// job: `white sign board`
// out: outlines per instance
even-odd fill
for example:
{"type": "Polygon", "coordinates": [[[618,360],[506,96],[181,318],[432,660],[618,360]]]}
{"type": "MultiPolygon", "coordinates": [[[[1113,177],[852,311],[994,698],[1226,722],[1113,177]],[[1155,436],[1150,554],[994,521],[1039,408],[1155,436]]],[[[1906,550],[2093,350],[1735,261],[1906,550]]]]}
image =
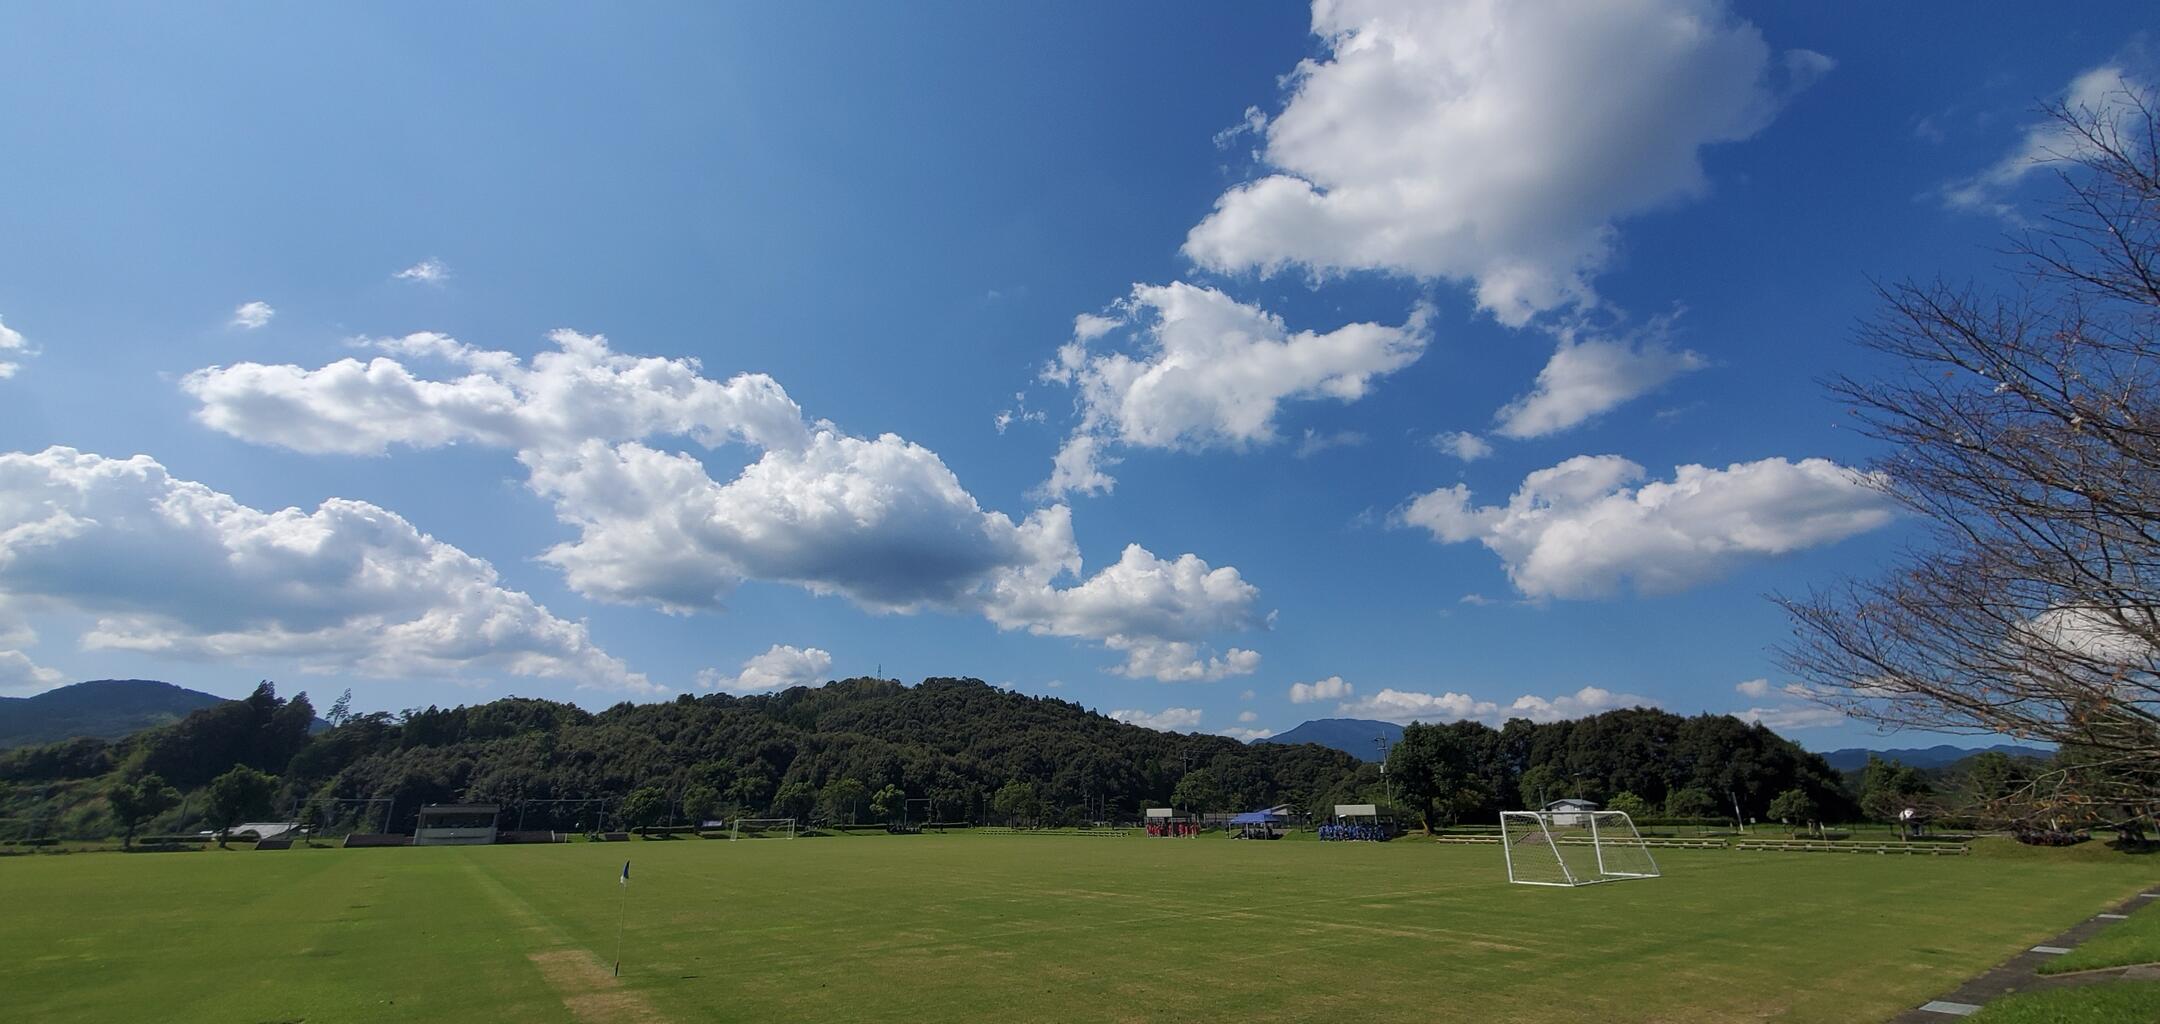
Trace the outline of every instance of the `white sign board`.
{"type": "Polygon", "coordinates": [[[1377,806],[1373,804],[1339,804],[1334,806],[1334,813],[1336,817],[1377,817],[1377,806]]]}
{"type": "Polygon", "coordinates": [[[1161,808],[1147,808],[1144,815],[1148,818],[1169,818],[1174,816],[1174,811],[1172,808],[1165,807],[1161,808]]]}

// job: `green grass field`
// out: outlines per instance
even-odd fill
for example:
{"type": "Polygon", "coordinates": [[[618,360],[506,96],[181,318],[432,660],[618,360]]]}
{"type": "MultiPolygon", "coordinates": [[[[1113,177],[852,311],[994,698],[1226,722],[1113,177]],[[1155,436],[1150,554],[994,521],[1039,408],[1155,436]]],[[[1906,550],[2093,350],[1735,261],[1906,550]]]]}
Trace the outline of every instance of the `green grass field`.
{"type": "Polygon", "coordinates": [[[2069,954],[2052,959],[2039,969],[2042,974],[2067,973],[2110,967],[2160,962],[2160,905],[2160,900],[2144,901],[2147,905],[2131,913],[2127,919],[2080,945],[2069,954]]]}
{"type": "Polygon", "coordinates": [[[1518,1022],[1869,1021],[1922,1001],[2154,880],[2140,857],[2099,862],[1662,851],[1667,877],[1563,891],[1506,885],[1495,849],[1404,841],[1383,845],[953,835],[510,847],[40,856],[0,859],[0,984],[11,1018],[48,1022],[627,1021],[1116,1021],[1197,1019],[1518,1022]],[[622,892],[614,880],[625,856],[634,861],[621,981],[609,977],[622,892]]]}
{"type": "Polygon", "coordinates": [[[2160,1019],[2160,982],[2125,982],[2099,986],[2015,994],[1993,1003],[1967,1019],[1972,1024],[2149,1024],[2160,1019]]]}

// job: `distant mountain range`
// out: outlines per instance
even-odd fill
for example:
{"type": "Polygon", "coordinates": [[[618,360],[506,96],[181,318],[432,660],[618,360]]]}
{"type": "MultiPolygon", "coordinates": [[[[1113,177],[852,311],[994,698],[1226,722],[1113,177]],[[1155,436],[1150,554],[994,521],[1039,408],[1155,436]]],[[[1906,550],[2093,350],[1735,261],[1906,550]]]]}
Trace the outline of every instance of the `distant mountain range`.
{"type": "Polygon", "coordinates": [[[1383,752],[1377,740],[1383,737],[1389,745],[1399,740],[1403,732],[1403,726],[1383,721],[1335,718],[1308,721],[1285,732],[1252,742],[1286,744],[1314,743],[1344,752],[1368,762],[1378,762],[1383,752]]]}
{"type": "Polygon", "coordinates": [[[1979,748],[1964,748],[1943,744],[1931,747],[1872,750],[1864,748],[1846,748],[1822,754],[1833,768],[1843,772],[1857,771],[1863,768],[1871,754],[1889,760],[1895,760],[1912,767],[1931,769],[1943,768],[1981,752],[1999,752],[2015,757],[2051,758],[2054,751],[2041,748],[2004,744],[2000,744],[1979,748]]]}
{"type": "Polygon", "coordinates": [[[155,680],[88,680],[24,698],[0,697],[0,749],[49,743],[79,737],[116,739],[150,727],[173,722],[196,710],[223,702],[228,699],[155,680]]]}
{"type": "MultiPolygon", "coordinates": [[[[1382,755],[1375,737],[1385,737],[1390,744],[1400,739],[1404,727],[1389,722],[1357,719],[1331,718],[1308,721],[1282,733],[1252,742],[1286,744],[1315,743],[1341,751],[1366,761],[1378,761],[1382,755]]],[[[1995,751],[2018,757],[2051,758],[2052,751],[2040,748],[2003,744],[1980,748],[1963,748],[1944,744],[1931,747],[1876,750],[1848,748],[1822,754],[1832,768],[1842,772],[1857,771],[1864,767],[1871,754],[1923,769],[1941,769],[1983,751],[1995,751]]]]}

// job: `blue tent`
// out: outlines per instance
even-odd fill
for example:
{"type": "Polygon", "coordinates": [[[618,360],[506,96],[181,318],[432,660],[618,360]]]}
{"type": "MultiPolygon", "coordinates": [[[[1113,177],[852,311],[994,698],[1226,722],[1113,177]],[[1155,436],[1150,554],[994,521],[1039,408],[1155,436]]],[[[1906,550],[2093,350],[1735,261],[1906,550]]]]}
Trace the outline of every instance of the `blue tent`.
{"type": "Polygon", "coordinates": [[[1230,824],[1235,826],[1252,825],[1279,824],[1286,820],[1283,816],[1263,810],[1249,812],[1237,815],[1230,820],[1230,824]]]}

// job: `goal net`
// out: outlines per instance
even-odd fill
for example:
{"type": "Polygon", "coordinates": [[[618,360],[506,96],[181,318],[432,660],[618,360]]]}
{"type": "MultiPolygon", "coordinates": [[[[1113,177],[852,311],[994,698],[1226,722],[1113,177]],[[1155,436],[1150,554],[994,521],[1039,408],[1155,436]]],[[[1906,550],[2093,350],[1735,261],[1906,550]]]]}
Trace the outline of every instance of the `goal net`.
{"type": "Polygon", "coordinates": [[[1659,877],[1660,871],[1628,813],[1616,811],[1509,811],[1501,813],[1502,840],[1510,881],[1522,885],[1575,886],[1622,879],[1659,877]]]}
{"type": "Polygon", "coordinates": [[[737,818],[729,835],[732,840],[767,838],[796,838],[796,818],[753,819],[749,818],[737,818]]]}

